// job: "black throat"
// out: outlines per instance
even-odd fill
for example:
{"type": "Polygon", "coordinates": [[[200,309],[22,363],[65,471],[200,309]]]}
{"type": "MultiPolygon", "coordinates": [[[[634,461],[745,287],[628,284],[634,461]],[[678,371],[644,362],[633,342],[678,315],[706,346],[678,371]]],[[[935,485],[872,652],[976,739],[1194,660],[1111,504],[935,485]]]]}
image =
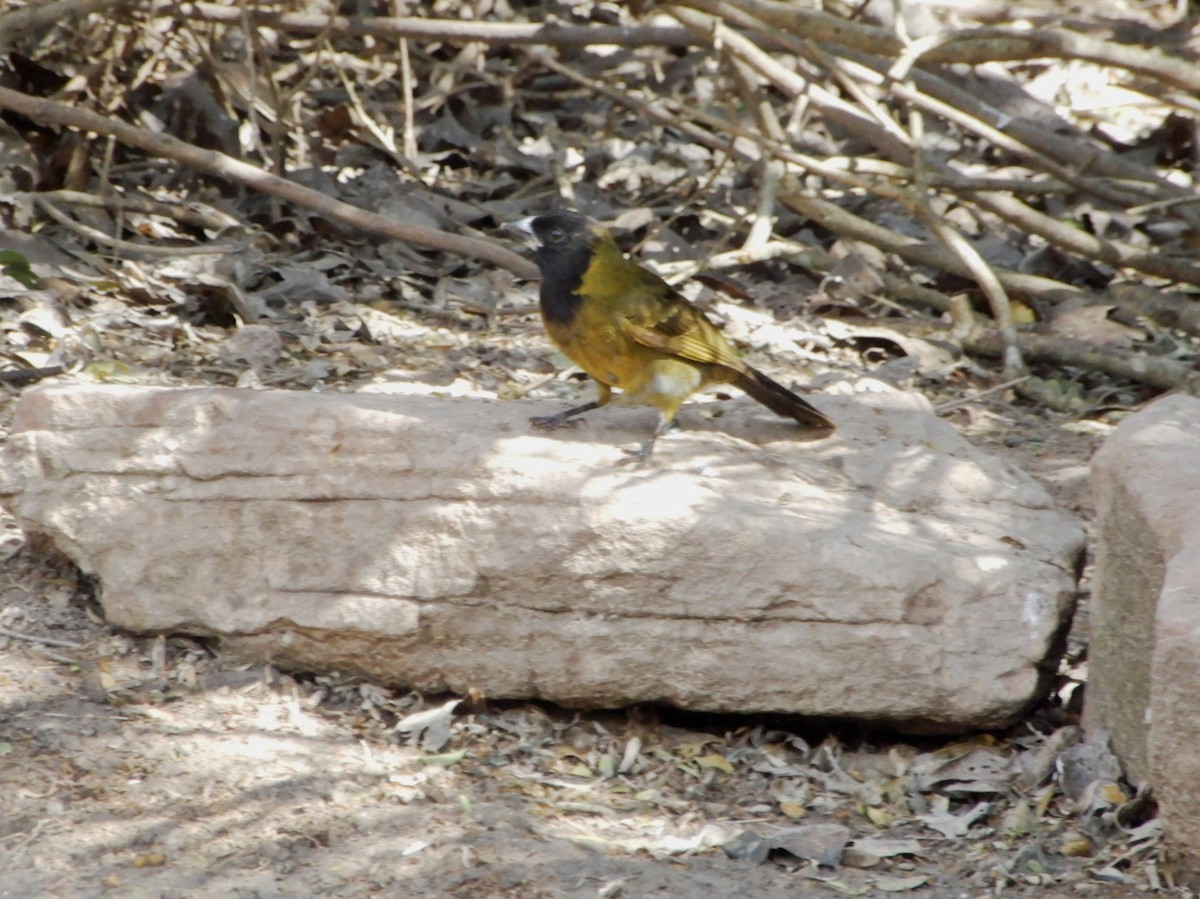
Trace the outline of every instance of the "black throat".
{"type": "Polygon", "coordinates": [[[591,252],[585,240],[571,241],[570,246],[560,246],[552,249],[544,246],[537,249],[532,257],[541,271],[540,306],[544,319],[549,323],[563,325],[570,323],[574,318],[583,299],[578,292],[591,261],[591,252]]]}

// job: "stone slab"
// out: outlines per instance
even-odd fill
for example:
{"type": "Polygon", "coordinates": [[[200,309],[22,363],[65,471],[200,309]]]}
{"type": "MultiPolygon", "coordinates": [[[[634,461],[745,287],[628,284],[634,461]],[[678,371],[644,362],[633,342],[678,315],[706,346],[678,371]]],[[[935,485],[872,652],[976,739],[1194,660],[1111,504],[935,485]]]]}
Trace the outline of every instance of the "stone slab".
{"type": "Polygon", "coordinates": [[[685,406],[683,431],[668,435],[643,470],[615,464],[653,427],[652,409],[600,409],[579,429],[531,433],[526,419],[562,404],[407,396],[111,386],[45,386],[22,395],[3,459],[0,495],[26,531],[45,535],[98,582],[100,600],[112,624],[136,631],[217,635],[229,647],[292,669],[352,671],[415,688],[594,706],[655,702],[713,712],[777,712],[865,719],[923,731],[999,727],[1015,721],[1046,689],[1074,601],[1083,530],[1026,473],[971,446],[919,397],[882,389],[817,400],[841,425],[834,437],[817,441],[745,399],[685,406]]]}
{"type": "Polygon", "coordinates": [[[1200,399],[1169,395],[1122,422],[1093,458],[1093,485],[1096,504],[1096,556],[1085,723],[1091,729],[1107,729],[1131,780],[1153,786],[1168,837],[1200,860],[1200,664],[1200,399]]]}

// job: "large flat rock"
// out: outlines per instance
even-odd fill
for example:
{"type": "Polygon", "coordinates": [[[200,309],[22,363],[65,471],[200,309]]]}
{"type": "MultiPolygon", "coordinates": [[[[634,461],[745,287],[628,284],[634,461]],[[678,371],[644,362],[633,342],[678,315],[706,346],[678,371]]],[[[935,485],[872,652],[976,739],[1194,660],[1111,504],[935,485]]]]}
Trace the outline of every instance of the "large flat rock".
{"type": "Polygon", "coordinates": [[[547,434],[529,431],[528,416],[558,410],[561,404],[242,390],[76,386],[34,388],[21,397],[0,476],[0,494],[26,531],[46,535],[99,583],[100,599],[112,624],[133,630],[218,635],[228,647],[289,667],[357,672],[418,688],[604,706],[650,701],[719,712],[765,711],[860,718],[928,731],[994,727],[1013,722],[1044,690],[1073,601],[1084,532],[1027,474],[970,446],[918,397],[885,391],[816,400],[842,427],[820,442],[744,399],[684,407],[684,431],[663,438],[649,467],[634,469],[613,464],[653,426],[653,410],[605,409],[579,428],[547,434]]]}
{"type": "Polygon", "coordinates": [[[1200,399],[1170,395],[1121,423],[1093,458],[1093,480],[1097,517],[1097,540],[1085,724],[1107,730],[1131,780],[1153,786],[1168,837],[1200,860],[1200,647],[1200,399]]]}

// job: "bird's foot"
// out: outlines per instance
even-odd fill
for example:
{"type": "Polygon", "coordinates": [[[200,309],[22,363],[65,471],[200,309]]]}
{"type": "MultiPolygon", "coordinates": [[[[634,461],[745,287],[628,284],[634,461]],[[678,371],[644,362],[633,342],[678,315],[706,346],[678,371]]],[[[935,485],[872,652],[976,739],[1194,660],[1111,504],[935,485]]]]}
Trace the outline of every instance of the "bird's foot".
{"type": "Polygon", "coordinates": [[[552,430],[567,427],[574,427],[583,423],[584,419],[577,417],[573,417],[568,413],[560,413],[555,415],[530,417],[529,421],[532,427],[538,430],[552,430]]]}
{"type": "Polygon", "coordinates": [[[646,465],[650,459],[656,442],[652,439],[642,444],[636,448],[621,448],[626,457],[617,461],[617,466],[623,466],[628,465],[634,468],[640,468],[646,465]]]}

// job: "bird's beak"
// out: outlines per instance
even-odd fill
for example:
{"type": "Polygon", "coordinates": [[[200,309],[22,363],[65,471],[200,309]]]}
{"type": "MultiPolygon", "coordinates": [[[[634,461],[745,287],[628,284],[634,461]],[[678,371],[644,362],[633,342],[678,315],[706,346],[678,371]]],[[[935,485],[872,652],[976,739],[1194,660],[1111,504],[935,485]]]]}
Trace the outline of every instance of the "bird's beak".
{"type": "Polygon", "coordinates": [[[520,237],[527,244],[535,248],[541,245],[540,244],[533,229],[532,223],[537,216],[532,216],[506,223],[502,226],[503,230],[511,232],[520,237]]]}

